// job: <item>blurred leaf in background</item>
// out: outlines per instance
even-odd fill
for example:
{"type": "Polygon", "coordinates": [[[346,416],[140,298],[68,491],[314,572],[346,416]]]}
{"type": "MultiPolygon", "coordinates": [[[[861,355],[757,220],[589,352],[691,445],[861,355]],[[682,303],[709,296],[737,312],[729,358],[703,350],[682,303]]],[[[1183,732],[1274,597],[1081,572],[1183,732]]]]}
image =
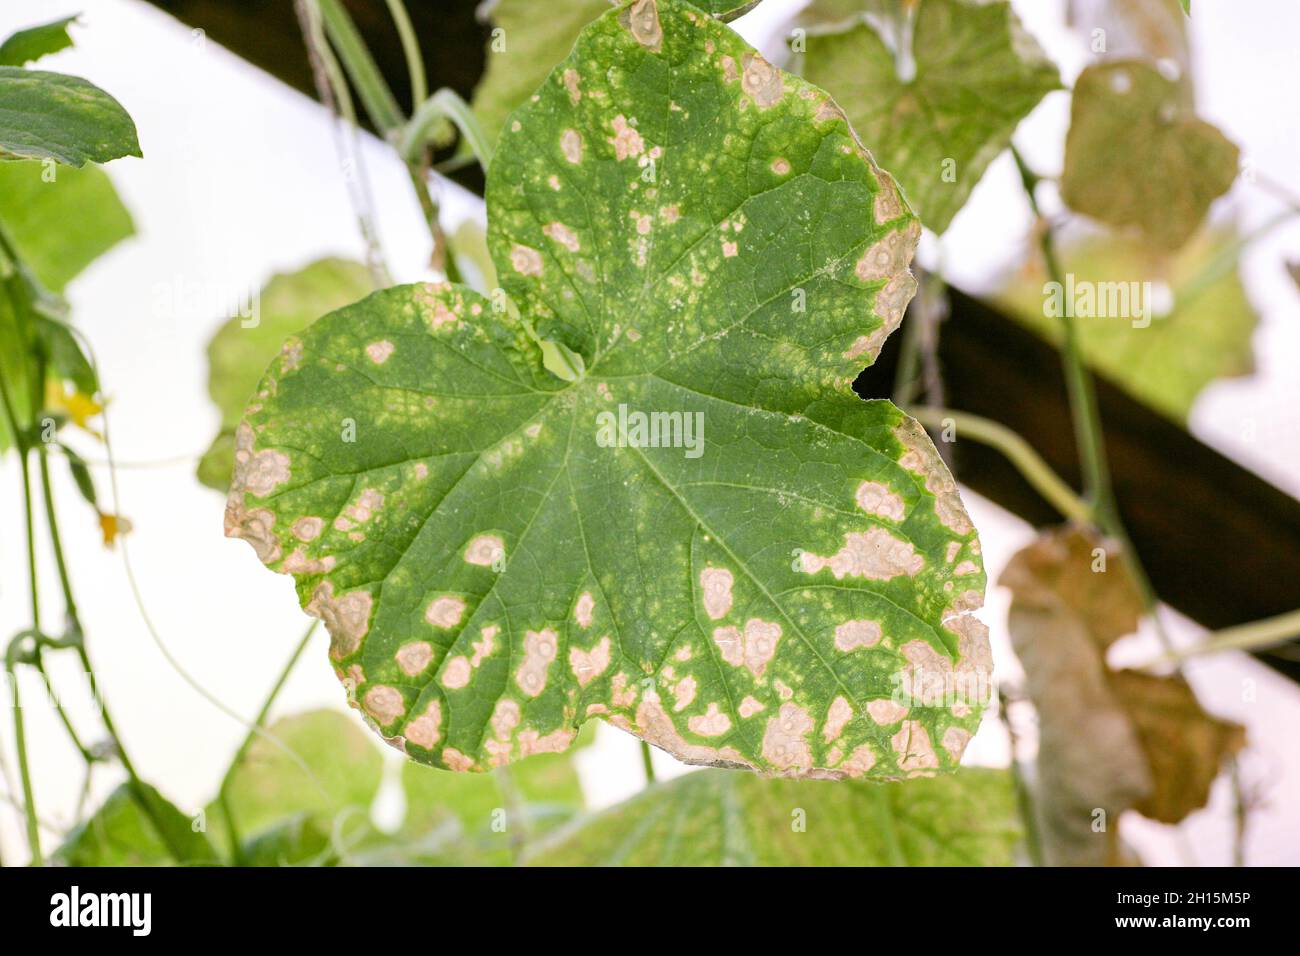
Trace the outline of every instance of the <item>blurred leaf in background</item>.
{"type": "Polygon", "coordinates": [[[232,317],[219,328],[208,345],[209,394],[221,415],[220,430],[199,463],[197,472],[200,483],[224,493],[229,485],[234,463],[234,431],[266,368],[278,354],[286,338],[297,333],[322,316],[366,296],[374,289],[365,265],[340,258],[326,258],[314,262],[297,271],[274,276],[259,293],[257,324],[248,325],[249,319],[241,316],[232,317]]]}
{"type": "Polygon", "coordinates": [[[1115,641],[1137,629],[1144,605],[1121,556],[1089,532],[1068,527],[1047,530],[1011,559],[998,582],[1013,592],[1008,624],[1015,651],[1025,671],[1026,689],[1038,713],[1039,739],[1035,804],[1045,861],[1051,865],[1112,865],[1124,862],[1127,855],[1119,840],[1118,819],[1129,808],[1169,824],[1206,805],[1210,787],[1225,759],[1245,745],[1244,728],[1206,714],[1181,676],[1159,677],[1127,670],[1114,671],[1106,665],[1106,651],[1115,641]]]}
{"type": "Polygon", "coordinates": [[[533,865],[723,866],[1011,865],[1021,832],[1010,776],[1006,771],[971,768],[946,777],[882,784],[853,781],[796,781],[721,770],[697,771],[651,788],[563,833],[528,859],[533,865]]]}
{"type": "Polygon", "coordinates": [[[70,866],[140,866],[217,864],[219,858],[205,835],[195,830],[191,817],[179,810],[148,784],[139,784],[151,809],[148,816],[131,793],[130,784],[124,783],[117,788],[94,814],[74,830],[54,855],[55,862],[70,866]],[[179,848],[180,860],[169,848],[179,848]]]}
{"type": "Polygon", "coordinates": [[[832,94],[877,162],[894,176],[926,227],[942,234],[995,157],[1006,148],[1017,125],[1047,93],[1060,88],[1059,73],[1005,2],[975,4],[966,0],[925,0],[916,11],[910,35],[905,30],[897,50],[870,23],[861,21],[838,33],[814,33],[808,36],[803,75],[832,94]]]}
{"type": "Polygon", "coordinates": [[[1063,201],[1076,211],[1115,227],[1135,227],[1149,242],[1169,251],[1178,250],[1201,225],[1212,201],[1227,191],[1237,176],[1238,148],[1212,125],[1196,117],[1182,87],[1145,62],[1134,60],[1089,66],[1076,80],[1060,190],[1063,201]]]}
{"type": "MultiPolygon", "coordinates": [[[[1241,284],[1235,263],[1240,241],[1228,231],[1203,231],[1175,255],[1165,255],[1134,238],[1093,237],[1065,246],[1059,253],[1062,271],[1071,277],[1076,307],[1085,291],[1092,297],[1092,316],[1075,309],[1075,326],[1086,361],[1092,368],[1156,410],[1179,422],[1184,422],[1197,395],[1212,380],[1251,373],[1254,367],[1251,339],[1258,320],[1241,284]]],[[[1036,254],[998,297],[1010,314],[1058,346],[1063,336],[1061,318],[1047,312],[1047,273],[1036,254]]]]}

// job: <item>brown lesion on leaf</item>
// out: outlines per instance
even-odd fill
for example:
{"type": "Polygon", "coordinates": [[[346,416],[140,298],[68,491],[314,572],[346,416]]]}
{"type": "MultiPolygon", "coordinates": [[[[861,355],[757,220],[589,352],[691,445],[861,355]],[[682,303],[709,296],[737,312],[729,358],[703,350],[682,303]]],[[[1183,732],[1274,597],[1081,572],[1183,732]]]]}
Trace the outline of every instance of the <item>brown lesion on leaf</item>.
{"type": "Polygon", "coordinates": [[[397,663],[402,672],[408,676],[414,676],[425,670],[433,660],[433,647],[428,641],[411,641],[400,646],[394,656],[397,663]]]}
{"type": "Polygon", "coordinates": [[[973,531],[974,527],[961,501],[955,481],[920,424],[906,417],[892,432],[905,449],[898,462],[902,467],[924,479],[925,489],[935,496],[935,513],[940,523],[956,534],[967,535],[973,531]]]}
{"type": "Polygon", "coordinates": [[[604,636],[589,651],[576,647],[571,647],[569,653],[569,665],[580,687],[584,687],[601,676],[609,666],[611,659],[611,642],[609,636],[604,636]]]}
{"type": "Polygon", "coordinates": [[[351,591],[335,597],[332,583],[325,581],[317,585],[310,600],[304,609],[308,614],[322,620],[331,637],[330,656],[336,660],[342,660],[354,654],[368,631],[373,602],[373,596],[368,591],[351,591]]]}
{"type": "Polygon", "coordinates": [[[741,88],[760,109],[767,109],[779,102],[784,92],[782,71],[768,62],[757,52],[745,53],[742,61],[741,88]]]}
{"type": "Polygon", "coordinates": [[[865,532],[849,532],[844,535],[845,545],[834,555],[824,557],[805,551],[800,554],[801,569],[806,573],[815,574],[824,569],[829,569],[836,580],[854,576],[872,580],[889,580],[898,576],[915,576],[925,567],[925,561],[911,543],[895,537],[883,528],[874,527],[865,532]]]}
{"type": "Polygon", "coordinates": [[[907,720],[891,739],[891,746],[895,752],[898,769],[908,776],[926,776],[939,767],[939,760],[927,730],[918,720],[907,720]]]}
{"type": "Polygon", "coordinates": [[[427,750],[431,750],[441,740],[441,706],[439,701],[435,699],[429,702],[422,713],[413,719],[407,722],[403,730],[403,734],[407,741],[427,750]]]}
{"type": "Polygon", "coordinates": [[[659,18],[656,0],[638,0],[621,13],[618,18],[620,25],[631,33],[636,42],[655,54],[661,53],[664,34],[659,18]]]}
{"type": "Polygon", "coordinates": [[[781,705],[779,712],[768,720],[762,744],[762,755],[769,764],[779,770],[805,773],[812,769],[812,753],[808,738],[814,726],[814,721],[805,709],[792,702],[786,702],[781,705]]]}
{"type": "Polygon", "coordinates": [[[516,682],[526,695],[534,698],[540,695],[545,688],[549,666],[558,656],[558,633],[550,628],[544,628],[539,631],[526,630],[524,642],[524,659],[515,675],[516,682]]]}
{"type": "Polygon", "coordinates": [[[405,702],[400,692],[393,687],[376,684],[367,690],[362,699],[362,705],[366,713],[370,716],[382,727],[387,727],[405,713],[405,702]]]}

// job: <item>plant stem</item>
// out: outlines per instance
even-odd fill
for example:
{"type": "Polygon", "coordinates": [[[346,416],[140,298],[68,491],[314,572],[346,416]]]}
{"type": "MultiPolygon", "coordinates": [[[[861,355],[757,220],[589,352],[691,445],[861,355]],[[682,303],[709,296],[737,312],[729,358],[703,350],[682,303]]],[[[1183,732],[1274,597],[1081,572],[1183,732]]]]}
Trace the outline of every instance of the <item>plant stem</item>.
{"type": "Polygon", "coordinates": [[[392,18],[398,32],[409,74],[412,104],[421,104],[427,97],[427,83],[423,61],[418,42],[408,13],[402,0],[386,0],[392,18]]]}
{"type": "Polygon", "coordinates": [[[15,745],[19,766],[26,823],[26,832],[31,854],[32,866],[44,866],[40,841],[39,824],[26,748],[25,727],[15,668],[19,643],[17,639],[9,644],[5,657],[5,669],[14,694],[13,708],[14,716],[15,745]]]}
{"type": "Polygon", "coordinates": [[[417,155],[423,149],[428,137],[441,121],[450,121],[459,132],[485,172],[490,164],[493,150],[480,124],[469,106],[454,90],[443,88],[419,104],[410,120],[401,131],[398,147],[403,156],[409,160],[417,155]]]}
{"type": "Polygon", "coordinates": [[[242,763],[256,736],[256,729],[264,726],[274,703],[317,628],[319,620],[313,620],[299,641],[272,687],[250,729],[234,755],[222,779],[218,794],[218,801],[227,825],[231,846],[232,856],[237,864],[242,861],[242,852],[235,821],[228,800],[229,786],[237,769],[242,763]]]}
{"type": "Polygon", "coordinates": [[[979,416],[943,408],[925,406],[906,409],[907,413],[928,428],[942,428],[949,420],[960,436],[964,435],[1001,452],[1039,494],[1069,520],[1085,524],[1092,521],[1092,509],[1038,454],[1020,435],[998,422],[979,416]]]}
{"type": "Polygon", "coordinates": [[[1211,633],[1202,642],[1185,648],[1169,651],[1142,666],[1148,668],[1177,663],[1192,657],[1232,650],[1255,651],[1284,643],[1300,635],[1300,609],[1257,621],[1225,628],[1211,633]]]}
{"type": "Polygon", "coordinates": [[[642,740],[640,744],[643,765],[647,786],[656,782],[656,776],[653,765],[652,758],[652,751],[650,746],[646,741],[642,740]]]}
{"type": "MultiPolygon", "coordinates": [[[[1124,525],[1114,498],[1110,474],[1106,458],[1103,433],[1092,376],[1085,364],[1074,320],[1063,309],[1061,318],[1064,335],[1062,356],[1069,403],[1085,490],[1092,507],[1094,521],[1104,534],[1115,540],[1122,550],[1125,566],[1166,650],[1172,650],[1172,644],[1159,618],[1158,597],[1124,525]]],[[[1036,198],[1035,189],[1040,179],[1028,166],[1013,144],[1011,151],[1020,174],[1023,188],[1041,228],[1039,244],[1047,272],[1052,281],[1063,287],[1065,283],[1056,254],[1051,223],[1043,215],[1036,198]]]]}

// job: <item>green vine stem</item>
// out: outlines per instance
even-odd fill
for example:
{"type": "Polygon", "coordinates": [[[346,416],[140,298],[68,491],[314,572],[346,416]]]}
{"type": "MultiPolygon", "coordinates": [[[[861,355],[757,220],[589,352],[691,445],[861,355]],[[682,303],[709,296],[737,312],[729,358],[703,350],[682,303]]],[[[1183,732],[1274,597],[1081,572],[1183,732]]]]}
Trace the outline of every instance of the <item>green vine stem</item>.
{"type": "Polygon", "coordinates": [[[232,858],[237,865],[244,863],[237,825],[229,801],[229,787],[235,773],[241,765],[256,736],[256,730],[265,727],[271,709],[317,628],[319,621],[313,620],[302,636],[269,692],[251,727],[234,755],[223,776],[218,793],[218,802],[227,826],[232,858]]]}
{"type": "Polygon", "coordinates": [[[1017,469],[1030,485],[1066,518],[1079,523],[1088,524],[1092,519],[1092,509],[1065,481],[1058,476],[1042,458],[1020,435],[1000,423],[980,416],[937,407],[915,407],[906,409],[907,413],[927,428],[940,429],[951,423],[959,436],[965,436],[1000,451],[1017,469]]]}
{"type": "Polygon", "coordinates": [[[1233,650],[1254,651],[1266,649],[1286,642],[1300,635],[1300,609],[1276,616],[1211,632],[1202,642],[1187,647],[1167,652],[1142,666],[1144,670],[1178,663],[1193,657],[1233,650]]]}
{"type": "Polygon", "coordinates": [[[492,148],[471,108],[454,90],[443,88],[419,104],[410,120],[400,132],[398,143],[399,152],[409,161],[418,158],[426,147],[430,135],[443,122],[452,122],[485,172],[492,159],[492,148]]]}
{"type": "Polygon", "coordinates": [[[645,777],[645,781],[647,786],[654,784],[657,781],[652,759],[652,751],[650,745],[643,739],[640,743],[640,747],[645,777]]]}
{"type": "MultiPolygon", "coordinates": [[[[1158,597],[1124,525],[1114,498],[1104,445],[1104,438],[1092,376],[1085,364],[1074,320],[1063,312],[1061,319],[1064,334],[1063,365],[1073,426],[1087,498],[1091,505],[1095,524],[1118,544],[1125,558],[1124,562],[1165,650],[1172,651],[1173,646],[1159,617],[1158,597]]],[[[1064,279],[1056,253],[1052,225],[1043,214],[1036,197],[1036,188],[1041,178],[1029,168],[1020,152],[1012,145],[1011,152],[1019,171],[1024,191],[1040,226],[1039,243],[1047,271],[1052,280],[1064,286],[1064,279]]]]}
{"type": "Polygon", "coordinates": [[[26,747],[25,726],[21,701],[17,699],[18,691],[16,669],[21,649],[22,635],[9,643],[5,656],[5,670],[15,696],[13,703],[15,746],[19,767],[26,824],[26,832],[30,850],[32,866],[44,866],[40,841],[39,824],[26,747]]]}
{"type": "Polygon", "coordinates": [[[408,13],[402,0],[386,0],[390,15],[398,32],[408,70],[413,104],[421,104],[427,97],[427,81],[422,57],[417,39],[408,13]]]}

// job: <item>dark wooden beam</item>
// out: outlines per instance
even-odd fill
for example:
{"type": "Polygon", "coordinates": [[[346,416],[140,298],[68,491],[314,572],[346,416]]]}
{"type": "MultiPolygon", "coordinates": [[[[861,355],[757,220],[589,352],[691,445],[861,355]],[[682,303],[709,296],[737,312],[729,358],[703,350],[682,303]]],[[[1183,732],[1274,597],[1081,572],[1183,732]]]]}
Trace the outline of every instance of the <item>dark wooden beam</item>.
{"type": "MultiPolygon", "coordinates": [[[[1216,629],[1290,611],[1300,604],[1300,503],[1222,455],[1107,382],[1097,383],[1116,493],[1127,525],[1161,599],[1205,626],[1216,629]]],[[[953,289],[950,320],[943,324],[939,354],[949,406],[998,420],[1026,438],[1058,473],[1078,486],[1078,469],[1058,351],[989,305],[953,289]]],[[[315,94],[291,0],[146,0],[309,96],[315,94]]],[[[487,28],[476,18],[474,0],[407,0],[424,55],[431,89],[448,85],[468,98],[484,67],[487,28]]],[[[1037,526],[1061,520],[999,453],[968,440],[954,448],[957,477],[973,489],[1037,526]]],[[[402,104],[410,102],[405,62],[383,0],[345,0],[379,66],[402,104]]],[[[879,360],[854,386],[867,398],[890,395],[902,334],[893,335],[879,360]]],[[[1300,661],[1264,652],[1259,658],[1299,681],[1300,661]]],[[[475,168],[466,168],[454,178],[481,195],[482,178],[475,168]]],[[[1284,648],[1295,657],[1300,643],[1284,648]]]]}

